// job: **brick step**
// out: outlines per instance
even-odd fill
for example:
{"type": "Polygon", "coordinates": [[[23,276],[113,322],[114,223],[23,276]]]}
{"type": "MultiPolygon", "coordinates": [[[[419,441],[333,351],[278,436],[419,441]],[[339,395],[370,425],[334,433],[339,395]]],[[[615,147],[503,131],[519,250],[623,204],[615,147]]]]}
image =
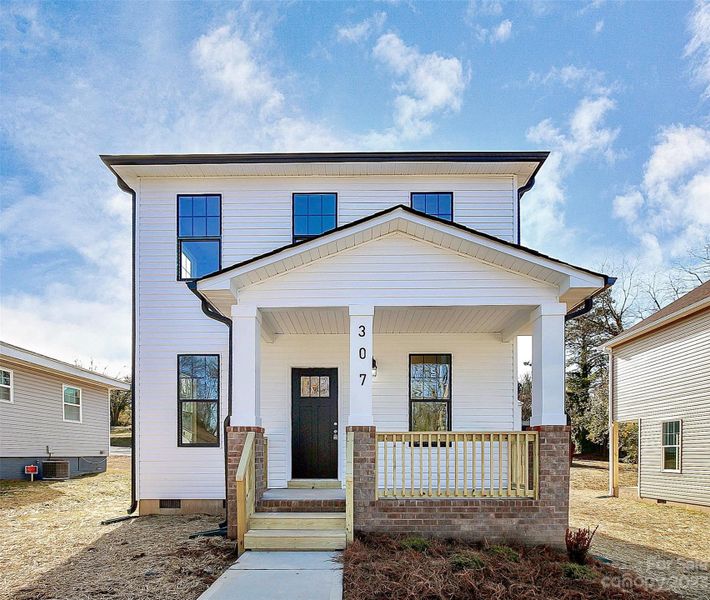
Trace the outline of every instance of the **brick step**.
{"type": "Polygon", "coordinates": [[[249,530],[277,529],[284,530],[345,530],[345,514],[340,512],[257,512],[251,516],[249,523],[249,530]]]}
{"type": "Polygon", "coordinates": [[[249,530],[245,535],[244,542],[245,549],[252,550],[337,550],[344,549],[346,544],[346,535],[344,529],[336,530],[327,529],[317,530],[265,529],[249,530]]]}
{"type": "Polygon", "coordinates": [[[345,499],[273,499],[263,498],[258,501],[256,509],[257,512],[276,512],[285,513],[289,512],[302,513],[345,512],[345,499]]]}

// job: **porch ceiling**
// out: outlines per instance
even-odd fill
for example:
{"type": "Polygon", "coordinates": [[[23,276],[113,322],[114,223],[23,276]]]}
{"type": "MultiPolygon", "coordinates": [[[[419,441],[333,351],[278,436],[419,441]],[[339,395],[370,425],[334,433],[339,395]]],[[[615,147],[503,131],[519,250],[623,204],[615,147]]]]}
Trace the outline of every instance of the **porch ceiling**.
{"type": "MultiPolygon", "coordinates": [[[[420,333],[494,333],[503,331],[508,325],[515,322],[532,310],[533,306],[510,306],[504,307],[481,306],[477,307],[379,307],[375,309],[374,328],[375,334],[420,333]]],[[[347,308],[304,308],[302,309],[262,309],[262,318],[266,327],[274,334],[347,334],[349,330],[349,317],[347,308]]]]}

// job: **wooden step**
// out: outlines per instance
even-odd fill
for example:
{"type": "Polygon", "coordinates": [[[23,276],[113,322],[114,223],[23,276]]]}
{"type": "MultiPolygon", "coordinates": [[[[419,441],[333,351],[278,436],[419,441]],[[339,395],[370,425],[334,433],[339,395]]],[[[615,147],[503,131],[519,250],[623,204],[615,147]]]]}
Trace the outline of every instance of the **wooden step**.
{"type": "Polygon", "coordinates": [[[345,513],[338,512],[257,512],[251,516],[249,523],[250,530],[276,529],[307,530],[344,530],[345,526],[345,513]]]}
{"type": "Polygon", "coordinates": [[[315,530],[281,529],[251,529],[245,534],[244,541],[245,549],[252,550],[337,550],[344,549],[346,545],[346,535],[344,529],[336,530],[329,529],[315,530]]]}
{"type": "Polygon", "coordinates": [[[287,486],[288,488],[297,489],[342,489],[342,482],[336,479],[293,479],[288,481],[287,486]]]}

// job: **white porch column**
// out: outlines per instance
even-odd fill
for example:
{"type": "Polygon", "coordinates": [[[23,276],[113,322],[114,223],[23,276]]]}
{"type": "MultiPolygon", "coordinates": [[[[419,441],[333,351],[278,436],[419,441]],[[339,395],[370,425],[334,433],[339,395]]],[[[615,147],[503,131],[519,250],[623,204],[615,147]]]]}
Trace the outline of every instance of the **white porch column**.
{"type": "Polygon", "coordinates": [[[374,306],[349,306],[350,324],[349,344],[350,348],[349,363],[350,367],[349,372],[350,380],[349,411],[348,426],[374,426],[372,390],[373,328],[374,306]]]}
{"type": "Polygon", "coordinates": [[[532,357],[532,408],[531,425],[567,425],[564,409],[565,395],[565,356],[564,333],[566,305],[559,303],[541,304],[533,314],[532,357]]]}
{"type": "Polygon", "coordinates": [[[232,375],[233,413],[230,421],[232,426],[261,426],[260,409],[261,316],[257,307],[252,305],[233,305],[231,310],[232,322],[232,348],[233,356],[232,375]]]}

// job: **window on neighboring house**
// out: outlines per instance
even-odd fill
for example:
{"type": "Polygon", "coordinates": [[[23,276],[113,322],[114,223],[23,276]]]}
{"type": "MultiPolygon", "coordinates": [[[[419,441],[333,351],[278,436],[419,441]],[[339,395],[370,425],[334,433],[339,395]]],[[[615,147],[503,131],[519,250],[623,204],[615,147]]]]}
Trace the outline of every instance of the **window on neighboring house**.
{"type": "Polygon", "coordinates": [[[178,445],[183,446],[219,446],[219,355],[178,355],[178,445]]]}
{"type": "Polygon", "coordinates": [[[681,420],[662,422],[662,469],[665,471],[681,471],[681,420]]]}
{"type": "Polygon", "coordinates": [[[411,205],[413,209],[444,220],[453,221],[453,194],[449,192],[445,193],[411,193],[411,205]]]}
{"type": "Polygon", "coordinates": [[[293,241],[295,242],[311,238],[336,228],[337,200],[337,193],[293,193],[293,241]]]}
{"type": "Polygon", "coordinates": [[[82,393],[80,388],[63,384],[63,417],[64,421],[82,423],[82,393]]]}
{"type": "Polygon", "coordinates": [[[13,402],[13,371],[6,369],[0,369],[0,401],[11,403],[13,402]]]}
{"type": "Polygon", "coordinates": [[[221,195],[178,195],[178,280],[194,279],[221,269],[221,195]]]}
{"type": "Polygon", "coordinates": [[[412,354],[409,359],[410,369],[410,431],[451,431],[451,354],[412,354]]]}

